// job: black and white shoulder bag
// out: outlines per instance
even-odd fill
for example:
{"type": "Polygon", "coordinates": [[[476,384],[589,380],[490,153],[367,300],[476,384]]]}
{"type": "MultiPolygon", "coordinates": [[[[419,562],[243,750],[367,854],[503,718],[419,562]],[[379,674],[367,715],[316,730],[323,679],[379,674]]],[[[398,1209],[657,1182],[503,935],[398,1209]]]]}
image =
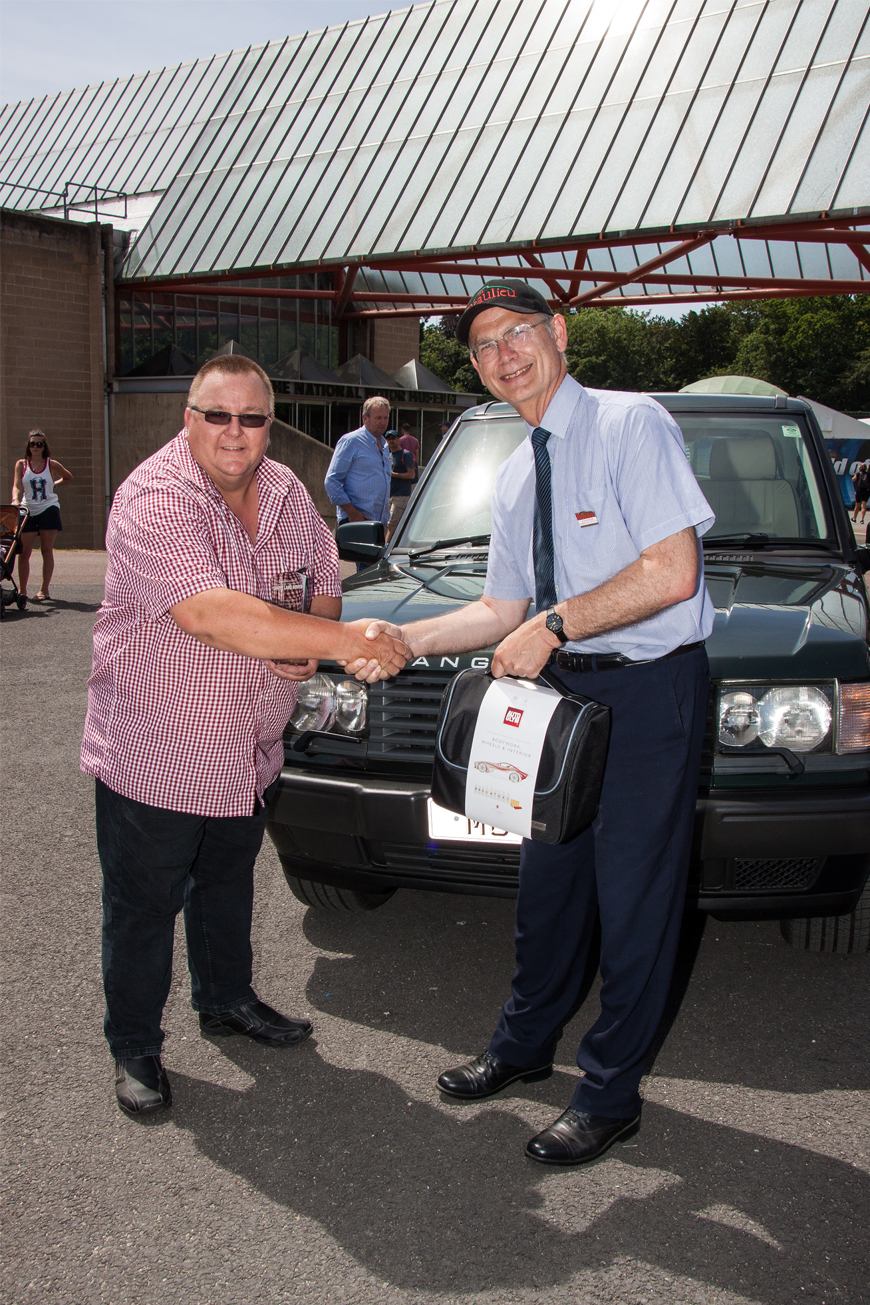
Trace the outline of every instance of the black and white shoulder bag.
{"type": "Polygon", "coordinates": [[[443,696],[437,729],[432,795],[435,804],[471,819],[548,844],[563,844],[578,835],[594,818],[599,801],[610,732],[610,708],[566,690],[544,671],[537,681],[493,677],[489,672],[471,669],[456,674],[443,696]]]}

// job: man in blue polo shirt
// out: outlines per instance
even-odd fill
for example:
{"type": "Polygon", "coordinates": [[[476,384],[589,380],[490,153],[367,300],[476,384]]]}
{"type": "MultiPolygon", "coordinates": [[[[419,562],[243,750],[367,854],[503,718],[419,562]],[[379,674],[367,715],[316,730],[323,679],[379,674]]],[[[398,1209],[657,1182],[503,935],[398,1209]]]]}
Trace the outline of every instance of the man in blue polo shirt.
{"type": "MultiPolygon", "coordinates": [[[[516,1081],[549,1075],[557,1042],[577,1005],[598,920],[601,928],[601,1012],[579,1047],[577,1062],[583,1072],[568,1110],[527,1144],[526,1155],[545,1164],[573,1165],[594,1159],[640,1126],[640,1079],[662,1015],[672,975],[683,907],[709,681],[704,641],[712,628],[713,608],[705,587],[699,538],[714,520],[689,466],[680,430],[664,408],[643,395],[587,390],[566,374],[567,324],[529,285],[508,280],[488,283],[473,297],[457,324],[457,339],[469,345],[474,366],[492,394],[511,403],[525,420],[529,436],[499,470],[492,501],[492,534],[483,599],[447,615],[407,626],[402,633],[415,656],[476,650],[496,643],[492,674],[535,678],[546,664],[568,689],[611,707],[611,736],[599,811],[589,828],[560,847],[523,840],[517,908],[516,969],[509,998],[485,1053],[439,1076],[442,1092],[478,1102],[516,1081]],[[530,599],[537,614],[526,621],[530,599]]],[[[390,627],[373,621],[369,636],[390,627]]]]}
{"type": "Polygon", "coordinates": [[[371,396],[363,404],[363,424],[358,430],[345,434],[337,443],[324,482],[327,495],[336,508],[339,523],[346,521],[379,520],[387,527],[390,511],[389,503],[392,460],[383,437],[389,424],[390,404],[384,396],[371,396]]]}

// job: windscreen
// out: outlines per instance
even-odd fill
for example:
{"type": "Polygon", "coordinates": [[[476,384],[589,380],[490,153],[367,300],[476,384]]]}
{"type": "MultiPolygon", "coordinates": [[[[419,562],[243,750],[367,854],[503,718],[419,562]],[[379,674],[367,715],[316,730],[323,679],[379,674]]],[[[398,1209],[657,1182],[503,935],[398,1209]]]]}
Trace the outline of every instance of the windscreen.
{"type": "MultiPolygon", "coordinates": [[[[766,534],[769,538],[819,540],[830,536],[816,469],[800,418],[789,413],[768,416],[750,412],[729,414],[673,413],[683,433],[689,463],[717,519],[705,539],[745,534],[766,534]]],[[[491,530],[491,496],[499,466],[526,438],[522,420],[499,416],[461,421],[426,481],[411,513],[402,524],[395,546],[403,549],[430,545],[438,541],[489,534],[491,530]]]]}
{"type": "Polygon", "coordinates": [[[412,511],[406,519],[396,542],[399,548],[415,548],[447,539],[485,535],[491,532],[491,500],[496,475],[501,464],[522,442],[526,434],[525,424],[519,418],[472,419],[462,422],[452,436],[422,488],[412,511]]]}
{"type": "Polygon", "coordinates": [[[766,534],[771,538],[822,540],[829,535],[816,470],[800,419],[790,413],[767,416],[755,414],[712,415],[674,413],[684,437],[690,465],[717,519],[705,539],[743,534],[766,534]]]}

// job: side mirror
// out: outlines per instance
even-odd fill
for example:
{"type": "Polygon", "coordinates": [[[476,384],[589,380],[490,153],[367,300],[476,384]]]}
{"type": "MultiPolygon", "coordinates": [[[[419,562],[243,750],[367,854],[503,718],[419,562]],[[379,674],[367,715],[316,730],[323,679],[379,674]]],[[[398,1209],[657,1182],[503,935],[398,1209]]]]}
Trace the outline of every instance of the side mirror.
{"type": "Polygon", "coordinates": [[[865,575],[870,571],[870,546],[864,545],[856,548],[855,553],[855,560],[857,568],[865,575]]]}
{"type": "Polygon", "coordinates": [[[370,563],[376,562],[380,557],[385,543],[385,530],[382,522],[369,520],[360,522],[347,521],[338,525],[335,537],[339,555],[342,560],[348,561],[370,563]]]}

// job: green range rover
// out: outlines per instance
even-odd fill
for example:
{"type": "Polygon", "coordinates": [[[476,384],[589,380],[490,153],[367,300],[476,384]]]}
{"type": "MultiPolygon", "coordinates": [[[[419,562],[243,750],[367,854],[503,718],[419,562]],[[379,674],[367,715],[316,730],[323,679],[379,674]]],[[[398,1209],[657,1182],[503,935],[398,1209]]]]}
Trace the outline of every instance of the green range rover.
{"type": "MultiPolygon", "coordinates": [[[[690,464],[717,518],[704,543],[707,584],[717,612],[707,645],[713,681],[697,803],[690,900],[719,919],[779,919],[784,937],[798,948],[866,953],[870,939],[870,660],[866,572],[870,550],[857,547],[815,415],[799,399],[661,393],[654,396],[680,423],[690,464]]],[[[489,666],[492,648],[469,655],[419,658],[394,679],[367,687],[328,663],[304,686],[285,736],[285,763],[268,826],[293,893],[310,907],[371,910],[402,888],[509,897],[516,891],[520,847],[517,837],[458,817],[433,805],[430,788],[436,722],[443,690],[459,668],[489,666]]],[[[509,405],[490,401],[462,414],[424,471],[397,533],[385,548],[380,523],[345,523],[336,533],[342,557],[372,564],[345,584],[344,619],[375,616],[401,624],[442,613],[481,596],[486,571],[492,489],[497,469],[525,437],[525,425],[509,405]]]]}

